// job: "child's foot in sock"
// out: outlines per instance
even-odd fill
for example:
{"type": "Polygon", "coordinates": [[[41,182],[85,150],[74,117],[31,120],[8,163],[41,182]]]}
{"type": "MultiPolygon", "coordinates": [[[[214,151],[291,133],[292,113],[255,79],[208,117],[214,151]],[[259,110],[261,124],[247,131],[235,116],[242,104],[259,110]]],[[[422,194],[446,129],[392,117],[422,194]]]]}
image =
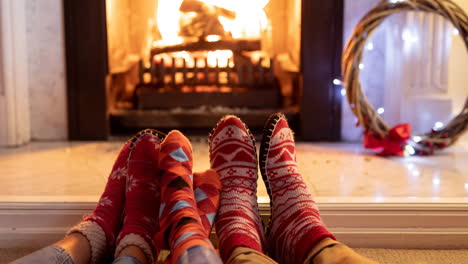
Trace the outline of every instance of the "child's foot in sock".
{"type": "Polygon", "coordinates": [[[128,161],[128,175],[126,185],[126,191],[125,214],[122,229],[117,240],[116,257],[124,249],[129,246],[138,246],[144,253],[148,263],[152,263],[156,249],[153,244],[152,237],[157,231],[159,225],[157,212],[159,211],[160,197],[159,183],[160,175],[158,165],[158,161],[160,149],[160,138],[149,132],[138,137],[132,144],[128,161]]]}
{"type": "Polygon", "coordinates": [[[84,218],[82,222],[70,230],[67,234],[80,233],[86,237],[89,242],[91,250],[91,258],[90,263],[99,263],[105,257],[109,255],[113,252],[115,245],[115,238],[122,225],[123,213],[125,198],[125,186],[128,174],[128,169],[127,164],[131,146],[136,139],[144,133],[152,133],[156,136],[162,139],[163,134],[154,130],[146,130],[141,132],[125,143],[120,152],[114,164],[104,191],[95,209],[91,214],[84,218]]]}
{"type": "Polygon", "coordinates": [[[200,217],[207,236],[209,237],[211,232],[212,228],[219,206],[220,193],[221,187],[221,183],[218,175],[216,171],[210,169],[206,171],[201,173],[194,173],[193,176],[194,193],[198,211],[200,217]]]}
{"type": "Polygon", "coordinates": [[[219,173],[222,185],[220,197],[220,207],[215,222],[221,256],[225,262],[236,247],[247,247],[262,252],[264,239],[261,221],[258,210],[257,198],[256,194],[257,188],[257,160],[254,139],[245,125],[240,119],[234,116],[225,116],[217,125],[210,136],[210,156],[211,168],[219,173]]]}
{"type": "MultiPolygon", "coordinates": [[[[210,169],[206,171],[198,173],[193,173],[193,186],[195,198],[197,206],[198,213],[202,221],[202,224],[205,230],[206,235],[210,237],[211,232],[214,222],[219,206],[219,199],[221,187],[221,183],[219,179],[219,176],[216,171],[210,169]]],[[[157,234],[154,238],[155,244],[160,244],[160,242],[156,242],[163,236],[161,234],[157,234]]]]}
{"type": "Polygon", "coordinates": [[[324,238],[336,239],[325,227],[320,217],[319,211],[298,169],[296,161],[296,151],[293,133],[289,127],[286,119],[283,114],[278,113],[271,116],[265,127],[260,152],[260,169],[270,198],[272,211],[270,224],[268,228],[267,233],[269,243],[268,250],[272,257],[281,263],[302,263],[311,249],[324,238]]]}
{"type": "Polygon", "coordinates": [[[171,250],[171,255],[170,262],[175,263],[182,257],[192,250],[199,250],[200,246],[206,248],[209,252],[214,253],[215,251],[207,235],[198,212],[193,187],[192,162],[192,151],[191,146],[187,138],[177,131],[171,131],[162,144],[159,162],[159,166],[161,170],[161,204],[159,216],[162,236],[159,240],[163,242],[163,246],[171,250]]]}

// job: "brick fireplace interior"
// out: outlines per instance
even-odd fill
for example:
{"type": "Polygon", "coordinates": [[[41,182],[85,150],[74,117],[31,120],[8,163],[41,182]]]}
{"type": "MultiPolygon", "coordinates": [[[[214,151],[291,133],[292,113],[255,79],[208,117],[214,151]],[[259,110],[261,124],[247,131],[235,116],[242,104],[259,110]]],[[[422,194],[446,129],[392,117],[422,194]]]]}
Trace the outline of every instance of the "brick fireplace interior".
{"type": "Polygon", "coordinates": [[[266,118],[273,112],[282,111],[286,113],[299,136],[306,140],[339,140],[341,95],[331,81],[339,75],[339,65],[342,43],[343,0],[336,0],[325,3],[314,3],[298,0],[227,1],[219,0],[166,0],[142,1],[119,0],[79,1],[64,0],[66,41],[69,130],[71,139],[104,139],[110,136],[135,132],[139,129],[150,127],[162,130],[177,129],[187,132],[208,132],[224,114],[237,114],[254,130],[261,129],[266,118]]]}

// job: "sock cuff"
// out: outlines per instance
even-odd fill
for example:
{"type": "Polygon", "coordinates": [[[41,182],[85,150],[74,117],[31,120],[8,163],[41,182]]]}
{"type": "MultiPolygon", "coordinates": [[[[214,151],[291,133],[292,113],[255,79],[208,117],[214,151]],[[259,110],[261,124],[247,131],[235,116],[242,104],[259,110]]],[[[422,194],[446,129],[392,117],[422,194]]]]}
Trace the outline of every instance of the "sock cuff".
{"type": "Polygon", "coordinates": [[[148,263],[153,263],[153,255],[151,247],[143,237],[137,234],[133,233],[128,233],[130,234],[127,234],[118,242],[115,253],[115,257],[117,257],[123,249],[129,246],[136,246],[140,248],[144,253],[148,261],[148,263]]]}
{"type": "Polygon", "coordinates": [[[99,263],[102,258],[106,252],[107,248],[106,234],[100,225],[95,222],[91,221],[83,221],[77,225],[73,227],[68,231],[66,235],[69,235],[75,233],[79,233],[86,237],[89,243],[91,251],[91,258],[90,263],[93,264],[99,263]]]}
{"type": "Polygon", "coordinates": [[[248,236],[239,234],[234,234],[225,239],[219,246],[222,259],[226,262],[230,257],[233,251],[237,248],[241,247],[250,249],[259,252],[263,254],[264,252],[260,241],[257,240],[248,236]]]}
{"type": "Polygon", "coordinates": [[[318,226],[313,229],[308,231],[298,242],[297,247],[296,245],[297,250],[298,260],[296,261],[300,261],[302,262],[307,258],[307,254],[321,241],[326,238],[330,238],[336,241],[336,237],[330,232],[328,230],[325,226],[318,226]]]}

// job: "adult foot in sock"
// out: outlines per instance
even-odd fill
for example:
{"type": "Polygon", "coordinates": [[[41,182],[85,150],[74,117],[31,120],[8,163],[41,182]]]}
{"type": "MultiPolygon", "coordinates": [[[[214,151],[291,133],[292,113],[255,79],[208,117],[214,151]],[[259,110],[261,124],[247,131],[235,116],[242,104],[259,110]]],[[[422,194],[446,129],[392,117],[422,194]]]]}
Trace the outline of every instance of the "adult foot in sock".
{"type": "Polygon", "coordinates": [[[114,164],[105,188],[97,205],[91,214],[85,217],[81,223],[68,230],[67,235],[75,233],[79,233],[86,237],[91,251],[91,256],[90,263],[99,263],[103,258],[112,256],[115,246],[115,239],[122,225],[124,205],[125,203],[125,187],[128,175],[128,160],[131,148],[134,143],[141,135],[149,133],[160,139],[164,138],[163,134],[155,130],[148,129],[140,132],[125,143],[120,152],[114,164]]]}
{"type": "Polygon", "coordinates": [[[256,151],[254,139],[245,124],[238,118],[234,116],[225,116],[217,125],[213,130],[209,140],[211,168],[218,172],[220,176],[222,187],[220,198],[220,207],[215,222],[217,235],[219,240],[219,247],[222,259],[226,262],[234,249],[238,247],[247,247],[263,253],[263,228],[259,214],[256,194],[258,173],[256,151]]]}
{"type": "Polygon", "coordinates": [[[158,215],[160,200],[160,186],[159,188],[160,172],[158,166],[161,139],[157,136],[151,133],[145,133],[135,139],[132,143],[128,160],[128,175],[126,183],[125,202],[125,214],[122,229],[117,239],[117,247],[115,253],[116,256],[120,255],[121,251],[131,246],[138,247],[145,254],[147,263],[152,263],[156,250],[152,240],[153,236],[158,230],[159,224],[158,219],[158,215]]]}
{"type": "Polygon", "coordinates": [[[285,115],[278,113],[271,116],[265,126],[260,151],[260,168],[271,202],[271,220],[267,232],[269,254],[280,263],[302,263],[312,249],[321,241],[326,238],[335,239],[322,222],[318,208],[299,171],[296,160],[296,151],[293,133],[289,127],[285,115]]]}

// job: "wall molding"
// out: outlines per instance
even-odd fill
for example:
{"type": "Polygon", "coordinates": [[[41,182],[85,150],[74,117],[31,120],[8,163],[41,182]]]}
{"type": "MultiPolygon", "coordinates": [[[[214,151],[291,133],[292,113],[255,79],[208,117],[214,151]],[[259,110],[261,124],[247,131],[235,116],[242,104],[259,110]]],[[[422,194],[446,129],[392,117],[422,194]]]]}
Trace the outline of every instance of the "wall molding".
{"type": "MultiPolygon", "coordinates": [[[[322,217],[326,224],[339,240],[353,247],[384,248],[446,249],[468,248],[468,204],[448,203],[407,204],[403,203],[395,204],[363,203],[355,204],[345,203],[318,203],[322,217]]],[[[70,227],[79,222],[82,217],[93,210],[95,206],[95,202],[75,202],[71,203],[57,202],[1,202],[0,207],[0,248],[27,248],[42,247],[62,238],[64,234],[70,227]]],[[[261,216],[265,219],[269,218],[269,204],[259,204],[261,216]]]]}
{"type": "Polygon", "coordinates": [[[30,117],[28,83],[28,75],[26,25],[26,11],[25,0],[4,0],[0,2],[0,31],[2,34],[0,37],[0,83],[0,120],[1,124],[0,133],[0,146],[16,146],[24,144],[30,141],[30,117]]]}

